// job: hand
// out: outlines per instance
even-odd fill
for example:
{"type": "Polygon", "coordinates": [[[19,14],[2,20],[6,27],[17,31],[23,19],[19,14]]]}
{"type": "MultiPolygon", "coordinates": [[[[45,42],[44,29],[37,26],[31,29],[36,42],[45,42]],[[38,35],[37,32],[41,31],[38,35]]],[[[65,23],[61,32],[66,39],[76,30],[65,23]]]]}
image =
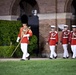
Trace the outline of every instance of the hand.
{"type": "Polygon", "coordinates": [[[16,40],[17,44],[19,41],[20,40],[16,40]]]}
{"type": "Polygon", "coordinates": [[[58,45],[57,43],[56,46],[58,45]]]}
{"type": "Polygon", "coordinates": [[[21,37],[17,37],[16,43],[17,42],[19,42],[20,38],[21,37]]]}
{"type": "Polygon", "coordinates": [[[56,42],[56,47],[58,44],[58,42],[56,42]]]}
{"type": "Polygon", "coordinates": [[[62,42],[60,40],[60,45],[62,45],[62,42]]]}
{"type": "Polygon", "coordinates": [[[70,44],[70,43],[71,42],[67,43],[70,44]]]}
{"type": "Polygon", "coordinates": [[[57,43],[56,46],[58,45],[57,43]]]}

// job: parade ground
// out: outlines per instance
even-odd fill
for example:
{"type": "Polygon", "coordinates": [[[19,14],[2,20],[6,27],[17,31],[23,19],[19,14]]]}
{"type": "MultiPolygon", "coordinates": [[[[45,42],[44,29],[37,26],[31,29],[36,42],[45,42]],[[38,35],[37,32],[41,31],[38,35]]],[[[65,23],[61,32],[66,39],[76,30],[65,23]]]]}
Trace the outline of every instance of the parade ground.
{"type": "Polygon", "coordinates": [[[51,59],[45,58],[31,58],[31,60],[21,61],[19,60],[21,59],[15,59],[11,58],[13,59],[9,58],[11,59],[0,59],[0,75],[76,75],[76,59],[70,59],[72,58],[68,59],[60,59],[62,58],[55,59],[49,60],[51,59]]]}

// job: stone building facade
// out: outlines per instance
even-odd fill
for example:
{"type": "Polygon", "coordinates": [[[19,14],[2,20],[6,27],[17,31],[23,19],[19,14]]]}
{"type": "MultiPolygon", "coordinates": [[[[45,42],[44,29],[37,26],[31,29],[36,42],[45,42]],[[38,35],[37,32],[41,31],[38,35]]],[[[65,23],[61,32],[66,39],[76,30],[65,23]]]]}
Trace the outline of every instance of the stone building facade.
{"type": "MultiPolygon", "coordinates": [[[[42,54],[46,56],[48,56],[49,52],[50,52],[49,47],[50,46],[46,45],[46,42],[48,34],[50,29],[50,25],[56,25],[56,28],[58,32],[59,36],[60,39],[61,30],[60,32],[58,29],[58,25],[65,24],[69,25],[70,30],[71,29],[71,25],[74,24],[75,24],[75,14],[73,14],[75,11],[75,9],[73,5],[73,1],[76,1],[74,0],[32,0],[36,2],[36,5],[32,7],[31,5],[25,2],[24,7],[25,5],[25,9],[24,11],[30,15],[32,9],[36,9],[38,10],[39,22],[39,41],[40,51],[42,51],[42,54]]],[[[17,20],[17,18],[21,15],[22,11],[19,4],[21,0],[0,0],[0,19],[3,20],[17,20]]],[[[57,52],[59,56],[62,55],[63,50],[61,45],[59,44],[57,47],[57,52]]]]}

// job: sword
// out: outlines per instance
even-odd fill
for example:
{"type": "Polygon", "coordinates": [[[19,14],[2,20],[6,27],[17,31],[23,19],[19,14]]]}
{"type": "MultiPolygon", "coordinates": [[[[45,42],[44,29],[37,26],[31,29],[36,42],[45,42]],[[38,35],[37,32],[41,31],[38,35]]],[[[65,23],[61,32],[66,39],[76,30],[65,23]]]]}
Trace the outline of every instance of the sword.
{"type": "Polygon", "coordinates": [[[13,55],[16,51],[20,44],[20,41],[18,44],[11,55],[12,58],[13,55]]]}

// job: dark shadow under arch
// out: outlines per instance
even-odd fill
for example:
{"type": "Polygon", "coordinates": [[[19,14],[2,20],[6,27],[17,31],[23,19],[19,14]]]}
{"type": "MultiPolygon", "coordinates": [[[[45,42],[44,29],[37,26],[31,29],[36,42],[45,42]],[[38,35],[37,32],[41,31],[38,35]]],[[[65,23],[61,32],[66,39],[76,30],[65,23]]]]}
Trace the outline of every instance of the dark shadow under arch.
{"type": "Polygon", "coordinates": [[[19,4],[20,6],[20,11],[21,9],[20,14],[20,16],[24,14],[29,15],[33,14],[32,13],[32,10],[35,10],[35,8],[38,12],[39,14],[39,10],[38,3],[37,4],[36,0],[21,0],[19,4]]]}
{"type": "MultiPolygon", "coordinates": [[[[39,13],[39,7],[38,4],[36,0],[15,0],[11,8],[11,13],[10,13],[11,15],[17,15],[17,10],[19,5],[22,10],[26,12],[28,12],[29,11],[29,9],[31,7],[30,13],[33,9],[36,9],[38,12],[39,13]],[[26,4],[29,5],[27,6],[27,9],[25,9],[25,7],[22,8],[20,5],[20,2],[22,3],[22,2],[26,2],[26,4]],[[33,3],[33,4],[31,2],[27,2],[27,1],[35,1],[36,2],[36,4],[33,3]],[[24,9],[23,8],[24,8],[24,9]]],[[[21,11],[20,11],[21,12],[21,11]]],[[[20,15],[19,16],[20,16],[20,15]]]]}

